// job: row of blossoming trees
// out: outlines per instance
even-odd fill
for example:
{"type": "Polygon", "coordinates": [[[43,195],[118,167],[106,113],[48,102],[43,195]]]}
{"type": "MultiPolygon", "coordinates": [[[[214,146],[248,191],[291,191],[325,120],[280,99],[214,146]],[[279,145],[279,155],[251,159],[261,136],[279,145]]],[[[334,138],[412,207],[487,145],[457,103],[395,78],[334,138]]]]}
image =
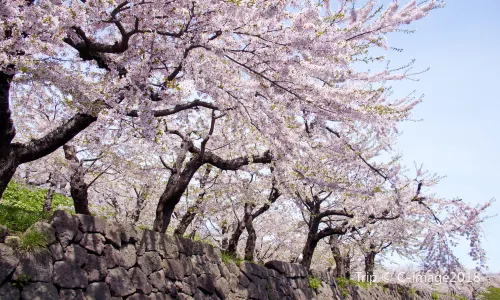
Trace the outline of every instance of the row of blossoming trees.
{"type": "Polygon", "coordinates": [[[304,265],[335,265],[336,276],[345,276],[355,255],[363,257],[366,274],[373,274],[376,258],[394,252],[409,258],[423,258],[425,270],[453,271],[461,266],[452,249],[460,237],[470,241],[470,254],[482,268],[486,256],[481,246],[481,223],[490,202],[474,207],[459,199],[443,199],[431,193],[440,178],[418,167],[406,169],[392,150],[398,134],[397,124],[411,118],[411,110],[420,100],[411,95],[399,99],[391,97],[390,82],[414,78],[411,64],[391,67],[384,56],[372,57],[372,49],[392,50],[386,39],[388,33],[405,30],[405,25],[424,17],[443,4],[438,1],[410,2],[403,6],[394,1],[384,8],[373,1],[285,1],[236,0],[216,1],[13,0],[0,2],[0,195],[12,178],[48,186],[45,209],[50,211],[53,192],[69,191],[77,213],[102,215],[172,233],[207,238],[232,254],[261,262],[273,258],[297,260],[304,265]],[[359,63],[367,63],[376,71],[360,72],[359,63]]]}

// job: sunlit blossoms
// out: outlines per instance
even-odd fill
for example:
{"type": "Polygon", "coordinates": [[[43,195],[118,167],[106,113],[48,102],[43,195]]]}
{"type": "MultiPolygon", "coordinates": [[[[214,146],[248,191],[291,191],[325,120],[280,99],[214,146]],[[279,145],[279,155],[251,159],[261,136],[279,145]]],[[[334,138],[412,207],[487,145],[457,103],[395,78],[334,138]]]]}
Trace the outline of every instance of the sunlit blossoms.
{"type": "Polygon", "coordinates": [[[162,0],[140,1],[35,1],[0,1],[0,195],[12,178],[28,181],[32,173],[73,197],[76,213],[94,213],[172,233],[207,239],[232,254],[252,260],[287,259],[309,266],[330,260],[344,277],[353,256],[363,257],[367,274],[373,274],[375,259],[394,252],[412,259],[423,256],[426,269],[451,271],[461,266],[451,248],[461,236],[470,242],[470,256],[484,266],[485,254],[481,246],[481,225],[490,202],[474,207],[459,199],[442,199],[431,192],[440,179],[417,168],[416,176],[402,165],[392,149],[397,137],[397,124],[410,118],[412,108],[422,100],[414,97],[392,98],[390,82],[416,77],[412,64],[389,67],[390,46],[387,34],[401,30],[443,5],[440,1],[411,1],[403,6],[395,1],[384,7],[373,1],[358,4],[353,1],[168,1],[162,0]],[[374,48],[387,56],[373,56],[374,48]],[[370,72],[360,63],[370,65],[370,72]],[[394,157],[385,161],[379,157],[394,157]]]}

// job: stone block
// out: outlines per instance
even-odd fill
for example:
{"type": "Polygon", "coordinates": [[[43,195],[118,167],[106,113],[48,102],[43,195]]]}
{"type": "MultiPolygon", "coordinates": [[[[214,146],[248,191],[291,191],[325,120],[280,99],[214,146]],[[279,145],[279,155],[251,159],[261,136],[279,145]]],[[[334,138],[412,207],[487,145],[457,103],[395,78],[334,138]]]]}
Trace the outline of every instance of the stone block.
{"type": "Polygon", "coordinates": [[[11,285],[12,284],[7,282],[5,283],[0,285],[0,300],[19,300],[20,298],[20,293],[19,289],[11,285]]]}
{"type": "Polygon", "coordinates": [[[125,269],[121,267],[108,270],[108,273],[105,280],[109,287],[111,292],[111,295],[114,296],[122,297],[130,295],[136,292],[136,289],[134,284],[131,280],[129,275],[125,269]]]}
{"type": "Polygon", "coordinates": [[[99,233],[103,235],[106,233],[106,225],[107,227],[106,220],[105,220],[98,217],[88,216],[90,215],[77,214],[76,216],[78,217],[79,221],[79,229],[84,233],[99,233]]]}
{"type": "Polygon", "coordinates": [[[53,284],[49,283],[35,282],[37,283],[32,283],[24,286],[21,294],[21,300],[59,300],[59,296],[58,292],[56,288],[53,284]]]}
{"type": "Polygon", "coordinates": [[[137,263],[138,265],[145,274],[148,275],[155,271],[159,270],[161,267],[161,259],[158,253],[156,252],[151,251],[145,253],[142,256],[138,257],[138,261],[137,263]]]}
{"type": "Polygon", "coordinates": [[[53,261],[52,254],[46,249],[41,251],[33,253],[19,253],[19,263],[13,275],[14,280],[24,276],[29,276],[30,281],[41,282],[52,282],[53,265],[53,261]]]}
{"type": "Polygon", "coordinates": [[[100,255],[104,249],[105,245],[105,239],[102,234],[96,233],[84,233],[82,238],[79,242],[80,245],[89,251],[96,253],[100,255]]]}
{"type": "Polygon", "coordinates": [[[86,290],[86,299],[89,300],[109,300],[111,297],[111,293],[109,288],[107,284],[103,282],[90,283],[86,290]]]}
{"type": "Polygon", "coordinates": [[[79,265],[62,261],[54,263],[54,270],[53,283],[62,288],[86,288],[88,285],[88,281],[87,274],[79,265]]]}
{"type": "Polygon", "coordinates": [[[66,247],[73,239],[77,235],[78,229],[79,219],[75,216],[71,215],[69,212],[61,210],[56,210],[53,215],[51,221],[51,226],[55,229],[57,238],[63,247],[66,247]]]}
{"type": "Polygon", "coordinates": [[[108,222],[106,228],[105,233],[105,237],[106,241],[107,241],[115,246],[115,247],[120,248],[121,246],[121,229],[120,225],[116,222],[108,222]]]}
{"type": "Polygon", "coordinates": [[[85,264],[84,269],[87,273],[88,280],[91,282],[99,281],[103,281],[105,278],[107,274],[107,270],[108,270],[105,258],[92,254],[88,254],[86,263],[85,264]]]}
{"type": "Polygon", "coordinates": [[[13,249],[4,244],[0,243],[0,284],[2,284],[6,279],[16,268],[19,262],[19,260],[16,256],[13,249]]]}
{"type": "Polygon", "coordinates": [[[137,291],[141,291],[142,293],[147,294],[151,293],[152,289],[151,285],[148,281],[148,279],[146,275],[140,268],[136,267],[129,269],[128,273],[137,291]]]}

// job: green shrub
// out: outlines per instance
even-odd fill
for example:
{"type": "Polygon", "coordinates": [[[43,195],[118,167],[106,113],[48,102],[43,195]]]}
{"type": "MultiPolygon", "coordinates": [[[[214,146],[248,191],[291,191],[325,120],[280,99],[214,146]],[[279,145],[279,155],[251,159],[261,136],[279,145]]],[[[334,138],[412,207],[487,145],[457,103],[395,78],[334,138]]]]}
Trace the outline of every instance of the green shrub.
{"type": "Polygon", "coordinates": [[[308,276],[309,286],[311,288],[316,291],[321,285],[321,280],[312,276],[308,276]]]}
{"type": "Polygon", "coordinates": [[[500,288],[496,287],[489,287],[487,292],[483,293],[482,295],[484,300],[500,300],[500,288]]]}

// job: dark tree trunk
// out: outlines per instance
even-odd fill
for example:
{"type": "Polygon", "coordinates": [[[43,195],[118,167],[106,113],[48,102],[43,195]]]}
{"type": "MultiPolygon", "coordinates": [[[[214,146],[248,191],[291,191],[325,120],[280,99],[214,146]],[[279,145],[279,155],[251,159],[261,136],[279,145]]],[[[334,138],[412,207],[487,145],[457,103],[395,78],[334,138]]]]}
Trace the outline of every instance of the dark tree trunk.
{"type": "Polygon", "coordinates": [[[226,235],[228,231],[227,221],[223,221],[221,225],[221,232],[223,237],[221,243],[221,247],[222,249],[227,251],[228,246],[229,242],[227,237],[226,235]]]}
{"type": "Polygon", "coordinates": [[[198,196],[194,205],[188,208],[186,212],[182,218],[174,232],[175,235],[183,236],[189,226],[195,218],[199,211],[199,208],[203,201],[206,192],[203,190],[205,187],[209,177],[211,170],[210,164],[206,169],[204,174],[200,181],[200,187],[202,191],[198,196]]]}
{"type": "MultiPolygon", "coordinates": [[[[254,212],[253,211],[255,205],[251,204],[245,205],[245,216],[244,220],[246,229],[248,234],[245,250],[245,259],[250,261],[254,261],[254,255],[256,244],[256,240],[257,238],[255,230],[253,226],[253,220],[268,210],[270,207],[281,195],[280,191],[276,187],[276,182],[274,178],[273,179],[272,187],[268,198],[268,202],[254,212]]],[[[271,172],[274,170],[271,168],[271,172]]]]}
{"type": "Polygon", "coordinates": [[[311,264],[313,255],[316,247],[320,239],[318,237],[318,232],[320,220],[318,217],[312,217],[309,222],[309,230],[306,242],[303,249],[302,253],[303,257],[300,263],[308,269],[309,269],[311,264]]]}
{"type": "MultiPolygon", "coordinates": [[[[252,212],[255,206],[254,204],[249,203],[245,203],[244,208],[244,216],[242,221],[238,221],[236,228],[231,236],[227,250],[227,252],[233,255],[237,255],[237,249],[240,237],[243,232],[246,228],[246,226],[250,224],[252,231],[253,229],[253,217],[252,212]]],[[[244,254],[246,258],[247,252],[247,247],[244,254]]],[[[255,247],[253,247],[251,256],[253,257],[253,251],[255,247]]],[[[249,238],[251,238],[250,235],[251,234],[249,231],[249,238]]],[[[255,232],[252,233],[255,235],[255,232]]]]}
{"type": "Polygon", "coordinates": [[[15,136],[16,132],[11,116],[11,113],[9,105],[9,101],[10,83],[13,77],[1,71],[0,72],[0,200],[7,186],[14,174],[19,164],[17,157],[14,150],[11,146],[11,142],[15,136]]]}
{"type": "Polygon", "coordinates": [[[348,252],[344,257],[344,261],[345,277],[348,279],[350,279],[350,265],[351,259],[350,252],[348,252]]]}
{"type": "Polygon", "coordinates": [[[194,219],[195,219],[197,212],[194,207],[190,207],[186,213],[183,216],[177,227],[174,232],[175,235],[183,236],[185,233],[187,229],[194,219]]]}
{"type": "Polygon", "coordinates": [[[75,184],[72,180],[71,182],[70,191],[74,202],[75,212],[78,214],[90,215],[91,214],[89,209],[88,202],[88,190],[86,186],[82,185],[75,184]]]}
{"type": "Polygon", "coordinates": [[[165,189],[159,200],[154,223],[154,231],[165,232],[170,223],[171,217],[175,209],[175,206],[179,203],[182,196],[186,190],[191,179],[198,169],[203,165],[203,161],[198,156],[194,156],[188,163],[182,172],[176,172],[170,176],[165,189]]]}
{"type": "Polygon", "coordinates": [[[226,250],[230,255],[236,256],[237,252],[237,248],[239,240],[245,228],[245,226],[243,222],[242,221],[238,221],[238,223],[229,240],[228,246],[226,250]]]}
{"type": "Polygon", "coordinates": [[[148,195],[149,195],[150,185],[146,184],[142,186],[140,190],[137,190],[135,187],[133,188],[136,194],[136,206],[131,215],[130,218],[132,220],[133,224],[137,224],[140,218],[142,210],[144,209],[148,195]]]}
{"type": "Polygon", "coordinates": [[[8,184],[12,178],[18,166],[17,159],[15,155],[10,150],[4,151],[0,150],[0,200],[8,184]]]}
{"type": "Polygon", "coordinates": [[[247,218],[246,223],[246,225],[245,225],[248,235],[246,243],[245,252],[245,259],[249,261],[253,261],[254,259],[254,253],[256,244],[256,240],[257,238],[255,230],[253,226],[253,219],[251,215],[247,218]]]}
{"type": "Polygon", "coordinates": [[[329,242],[331,251],[336,264],[334,274],[335,277],[341,278],[345,278],[347,270],[346,269],[346,264],[345,257],[341,253],[340,248],[338,244],[338,236],[334,235],[332,235],[329,242]]]}
{"type": "Polygon", "coordinates": [[[366,281],[368,282],[372,282],[374,278],[375,258],[377,252],[373,251],[371,251],[365,254],[365,271],[366,281]]]}
{"type": "Polygon", "coordinates": [[[65,158],[69,161],[71,165],[72,173],[70,177],[70,191],[74,204],[75,212],[78,214],[90,215],[90,211],[88,205],[88,186],[85,181],[85,169],[82,164],[82,163],[76,156],[76,150],[75,146],[65,145],[63,147],[65,158]]]}
{"type": "Polygon", "coordinates": [[[44,212],[47,213],[51,212],[52,208],[53,196],[54,198],[55,191],[57,184],[56,180],[54,180],[52,172],[49,177],[49,187],[45,196],[44,204],[43,209],[44,212]]]}
{"type": "Polygon", "coordinates": [[[304,266],[309,269],[311,264],[315,249],[318,243],[321,239],[335,235],[344,235],[347,231],[347,227],[348,222],[345,220],[340,224],[335,225],[329,222],[329,225],[319,230],[320,224],[325,217],[334,216],[353,217],[353,215],[343,210],[333,209],[321,210],[321,203],[331,195],[331,192],[324,196],[320,197],[321,192],[314,194],[312,188],[310,189],[312,198],[304,197],[297,191],[296,194],[304,205],[309,214],[308,222],[306,219],[308,226],[308,236],[302,252],[303,257],[301,263],[304,266]]]}
{"type": "Polygon", "coordinates": [[[299,263],[302,265],[308,269],[309,269],[312,261],[312,259],[314,252],[319,240],[317,239],[316,234],[313,234],[309,233],[306,242],[302,252],[303,257],[301,262],[299,263]]]}

